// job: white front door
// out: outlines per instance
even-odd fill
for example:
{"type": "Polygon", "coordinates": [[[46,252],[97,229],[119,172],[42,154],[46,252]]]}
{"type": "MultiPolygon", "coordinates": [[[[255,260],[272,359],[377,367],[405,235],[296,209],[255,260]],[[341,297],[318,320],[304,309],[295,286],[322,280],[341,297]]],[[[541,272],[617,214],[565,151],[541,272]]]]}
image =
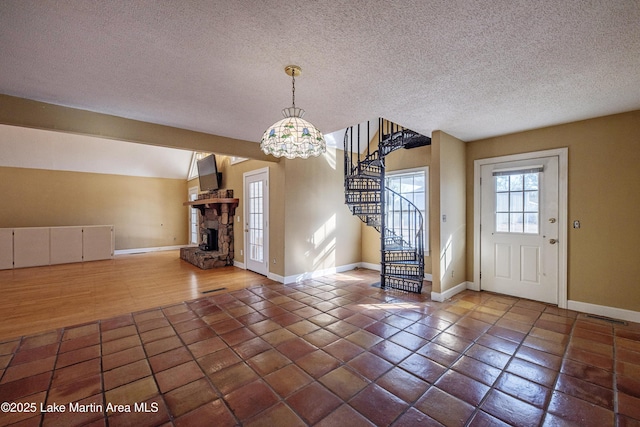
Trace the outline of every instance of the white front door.
{"type": "Polygon", "coordinates": [[[268,261],[269,257],[268,250],[269,233],[268,204],[269,197],[268,184],[268,168],[257,170],[243,174],[244,182],[244,245],[245,265],[246,269],[265,275],[268,275],[268,261]]]}
{"type": "Polygon", "coordinates": [[[481,264],[480,277],[481,289],[485,290],[554,304],[558,304],[559,264],[559,246],[566,243],[559,241],[559,164],[557,155],[523,160],[485,164],[481,166],[481,209],[480,254],[481,264]]]}

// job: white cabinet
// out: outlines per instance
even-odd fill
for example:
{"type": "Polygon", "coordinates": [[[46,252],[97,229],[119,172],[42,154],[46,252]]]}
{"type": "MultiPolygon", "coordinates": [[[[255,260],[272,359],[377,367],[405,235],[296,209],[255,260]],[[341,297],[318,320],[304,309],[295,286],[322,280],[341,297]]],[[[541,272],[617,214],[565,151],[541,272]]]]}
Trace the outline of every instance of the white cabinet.
{"type": "Polygon", "coordinates": [[[0,229],[0,270],[5,269],[9,269],[13,268],[13,229],[0,229]]]}
{"type": "Polygon", "coordinates": [[[83,228],[82,246],[83,248],[83,261],[89,261],[113,258],[114,249],[113,238],[113,226],[89,226],[83,228]]]}
{"type": "Polygon", "coordinates": [[[54,227],[50,229],[50,264],[60,264],[76,262],[83,262],[83,227],[54,227]]]}
{"type": "Polygon", "coordinates": [[[102,226],[49,227],[11,228],[0,229],[0,269],[6,269],[99,260],[114,258],[114,227],[110,225],[102,226]]]}
{"type": "Polygon", "coordinates": [[[37,266],[50,265],[50,228],[16,228],[14,231],[14,267],[17,268],[37,266]]]}

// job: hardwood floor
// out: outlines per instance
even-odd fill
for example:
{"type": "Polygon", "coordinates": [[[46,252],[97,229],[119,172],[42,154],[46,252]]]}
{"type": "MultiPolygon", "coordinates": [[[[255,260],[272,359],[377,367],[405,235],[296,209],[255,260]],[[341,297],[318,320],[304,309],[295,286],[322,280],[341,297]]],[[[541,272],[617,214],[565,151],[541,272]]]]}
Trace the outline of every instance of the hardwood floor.
{"type": "Polygon", "coordinates": [[[181,260],[178,251],[160,252],[117,256],[111,260],[0,271],[0,340],[87,322],[194,299],[207,295],[202,292],[225,288],[230,291],[261,284],[274,282],[261,275],[234,267],[227,267],[210,270],[202,270],[181,260]]]}

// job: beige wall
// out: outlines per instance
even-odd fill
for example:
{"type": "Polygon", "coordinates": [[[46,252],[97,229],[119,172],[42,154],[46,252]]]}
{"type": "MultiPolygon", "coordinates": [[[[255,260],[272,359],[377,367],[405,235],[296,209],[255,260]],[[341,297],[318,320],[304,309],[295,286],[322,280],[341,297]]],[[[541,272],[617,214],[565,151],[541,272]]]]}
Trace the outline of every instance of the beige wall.
{"type": "Polygon", "coordinates": [[[465,192],[466,183],[465,162],[466,144],[462,141],[455,138],[441,131],[435,131],[432,136],[433,158],[434,170],[439,170],[431,184],[432,192],[430,211],[432,227],[440,229],[433,233],[432,239],[434,252],[438,256],[433,256],[433,292],[442,293],[466,281],[466,196],[465,192]]]}
{"type": "Polygon", "coordinates": [[[188,210],[182,204],[187,198],[187,185],[184,179],[149,178],[101,174],[6,167],[0,167],[0,227],[66,226],[111,224],[115,226],[115,250],[181,245],[187,244],[188,220],[188,210]]]}
{"type": "Polygon", "coordinates": [[[328,269],[361,262],[359,221],[351,215],[344,202],[342,160],[342,151],[328,149],[327,153],[317,158],[286,160],[275,163],[250,160],[231,165],[228,159],[224,161],[222,169],[225,187],[235,190],[233,195],[241,200],[237,211],[234,230],[235,240],[235,261],[245,262],[240,252],[244,244],[242,227],[244,223],[243,202],[243,173],[268,166],[270,175],[270,217],[269,272],[284,277],[300,275],[317,270],[328,269]],[[237,216],[242,217],[238,223],[237,216]]]}
{"type": "Polygon", "coordinates": [[[473,257],[473,162],[477,159],[563,147],[568,147],[568,212],[569,220],[568,245],[568,299],[575,301],[624,309],[640,311],[640,288],[637,284],[640,276],[640,263],[637,256],[640,239],[640,223],[637,219],[640,200],[640,111],[625,113],[467,143],[467,224],[470,224],[467,234],[467,280],[472,281],[474,272],[473,257]],[[571,225],[575,219],[581,221],[581,229],[574,229],[571,225]]]}
{"type": "Polygon", "coordinates": [[[285,231],[286,242],[285,253],[285,276],[290,276],[357,263],[361,261],[361,243],[360,220],[352,215],[344,202],[343,150],[328,148],[326,153],[316,158],[285,160],[286,175],[285,190],[285,211],[287,220],[285,231]]]}

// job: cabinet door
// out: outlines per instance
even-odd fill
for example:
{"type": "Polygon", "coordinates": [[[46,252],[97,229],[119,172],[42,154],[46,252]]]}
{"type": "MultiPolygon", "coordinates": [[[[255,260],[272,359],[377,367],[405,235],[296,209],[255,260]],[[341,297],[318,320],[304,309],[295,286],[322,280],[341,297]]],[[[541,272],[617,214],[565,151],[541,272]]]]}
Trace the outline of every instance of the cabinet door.
{"type": "Polygon", "coordinates": [[[5,269],[13,269],[13,229],[0,229],[0,270],[5,269]]]}
{"type": "Polygon", "coordinates": [[[83,260],[86,261],[100,260],[113,258],[113,226],[91,226],[83,228],[83,260]]]}
{"type": "Polygon", "coordinates": [[[14,231],[14,268],[50,265],[50,228],[16,228],[14,231]]]}
{"type": "Polygon", "coordinates": [[[82,227],[55,227],[51,229],[51,255],[51,264],[59,264],[77,262],[82,262],[83,250],[82,227]]]}

